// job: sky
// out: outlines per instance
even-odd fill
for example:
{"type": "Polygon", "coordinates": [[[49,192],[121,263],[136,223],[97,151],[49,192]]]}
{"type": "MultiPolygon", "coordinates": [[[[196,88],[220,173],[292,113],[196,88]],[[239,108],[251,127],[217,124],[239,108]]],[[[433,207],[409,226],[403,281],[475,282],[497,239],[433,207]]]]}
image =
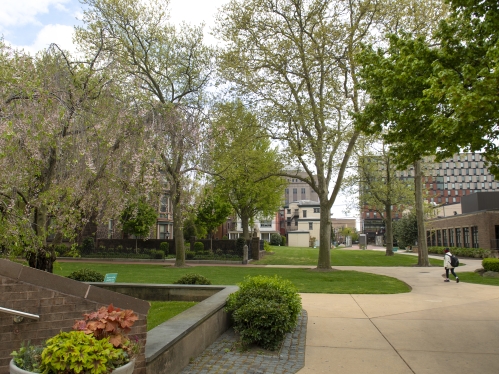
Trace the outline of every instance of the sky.
{"type": "MultiPolygon", "coordinates": [[[[72,39],[74,26],[82,24],[83,9],[81,3],[77,0],[0,0],[0,34],[8,44],[16,48],[21,48],[32,54],[49,47],[50,43],[57,43],[63,50],[75,51],[72,39]]],[[[177,24],[184,22],[194,25],[205,24],[205,39],[207,43],[214,45],[217,41],[209,32],[214,25],[215,16],[219,8],[230,0],[170,0],[170,22],[177,24]]],[[[344,213],[346,197],[342,196],[337,199],[337,203],[332,208],[333,218],[339,218],[348,216],[344,213]]]]}

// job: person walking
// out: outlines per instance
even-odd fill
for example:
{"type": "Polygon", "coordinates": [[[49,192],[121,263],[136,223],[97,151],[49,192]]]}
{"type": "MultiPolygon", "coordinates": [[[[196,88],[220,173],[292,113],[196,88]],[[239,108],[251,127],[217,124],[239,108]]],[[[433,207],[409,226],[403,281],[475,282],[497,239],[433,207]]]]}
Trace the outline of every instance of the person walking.
{"type": "Polygon", "coordinates": [[[444,266],[446,274],[446,278],[445,278],[444,282],[450,282],[449,275],[449,269],[455,278],[456,279],[456,283],[459,283],[459,279],[455,272],[454,268],[451,263],[452,254],[449,249],[450,248],[445,248],[444,253],[444,266]]]}

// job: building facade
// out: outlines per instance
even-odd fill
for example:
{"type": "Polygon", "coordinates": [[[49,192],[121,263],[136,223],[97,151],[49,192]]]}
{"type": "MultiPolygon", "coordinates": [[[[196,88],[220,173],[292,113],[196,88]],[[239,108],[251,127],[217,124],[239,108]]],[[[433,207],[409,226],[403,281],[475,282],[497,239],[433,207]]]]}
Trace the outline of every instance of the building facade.
{"type": "Polygon", "coordinates": [[[309,247],[311,244],[317,246],[319,245],[320,230],[320,205],[318,201],[305,200],[301,200],[290,203],[284,207],[286,220],[287,236],[287,242],[289,247],[309,247]]]}
{"type": "MultiPolygon", "coordinates": [[[[450,211],[452,215],[457,215],[461,213],[459,206],[463,197],[472,194],[483,192],[491,192],[499,190],[499,183],[485,166],[485,158],[479,153],[461,153],[440,162],[431,162],[427,160],[424,170],[425,178],[425,188],[427,192],[426,201],[442,208],[438,212],[438,216],[449,216],[449,210],[446,206],[451,206],[450,211]]],[[[378,212],[366,207],[361,212],[361,218],[362,224],[361,231],[367,235],[368,240],[373,240],[376,235],[384,234],[385,230],[385,226],[383,221],[378,212]]],[[[400,178],[414,178],[414,171],[412,167],[399,173],[400,178]]],[[[393,220],[401,218],[402,212],[393,211],[393,220]]]]}

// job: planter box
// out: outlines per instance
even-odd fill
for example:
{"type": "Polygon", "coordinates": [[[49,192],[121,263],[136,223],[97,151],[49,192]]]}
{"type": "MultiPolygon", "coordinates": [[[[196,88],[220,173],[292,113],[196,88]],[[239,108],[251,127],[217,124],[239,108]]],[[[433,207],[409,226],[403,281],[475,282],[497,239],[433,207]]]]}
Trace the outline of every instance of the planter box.
{"type": "MultiPolygon", "coordinates": [[[[110,373],[112,374],[132,374],[134,370],[135,362],[135,360],[131,361],[125,365],[115,369],[110,373]]],[[[13,360],[11,360],[9,366],[9,373],[12,374],[35,374],[37,373],[30,372],[19,368],[15,365],[13,360]]]]}

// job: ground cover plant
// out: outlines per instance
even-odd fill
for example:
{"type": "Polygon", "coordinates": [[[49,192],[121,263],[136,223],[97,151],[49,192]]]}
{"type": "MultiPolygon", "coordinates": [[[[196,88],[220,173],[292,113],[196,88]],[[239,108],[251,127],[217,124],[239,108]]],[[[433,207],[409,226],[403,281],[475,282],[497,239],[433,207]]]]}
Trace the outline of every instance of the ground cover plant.
{"type": "Polygon", "coordinates": [[[482,277],[480,273],[474,272],[463,272],[457,271],[457,274],[459,278],[460,282],[464,282],[484,285],[499,286],[499,278],[482,277]]]}
{"type": "MultiPolygon", "coordinates": [[[[333,268],[336,266],[412,266],[416,265],[418,261],[418,257],[409,255],[395,253],[394,256],[386,256],[384,251],[342,249],[331,249],[331,263],[333,268]]],[[[294,265],[313,266],[317,264],[318,249],[306,247],[294,247],[272,246],[271,248],[274,254],[265,256],[261,260],[252,262],[252,264],[265,265],[294,265]]],[[[430,259],[431,266],[443,266],[443,260],[430,259]]]]}
{"type": "Polygon", "coordinates": [[[147,264],[149,265],[103,263],[62,262],[55,266],[54,273],[64,276],[85,267],[89,267],[101,273],[118,273],[119,282],[167,284],[172,284],[181,277],[189,273],[200,274],[208,279],[215,285],[235,285],[243,281],[246,276],[264,275],[269,276],[277,275],[292,282],[297,287],[298,292],[307,293],[363,294],[388,294],[409,292],[411,287],[396,278],[354,271],[335,271],[327,272],[317,271],[306,268],[273,268],[234,266],[193,266],[182,268],[170,266],[147,264]]]}

